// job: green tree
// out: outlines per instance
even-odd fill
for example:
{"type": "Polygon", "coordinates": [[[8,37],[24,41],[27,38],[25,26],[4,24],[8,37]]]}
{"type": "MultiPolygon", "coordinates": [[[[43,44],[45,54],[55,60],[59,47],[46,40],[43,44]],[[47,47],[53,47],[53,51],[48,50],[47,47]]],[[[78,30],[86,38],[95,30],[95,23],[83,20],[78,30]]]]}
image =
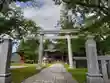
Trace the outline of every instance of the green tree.
{"type": "MultiPolygon", "coordinates": [[[[91,34],[95,36],[95,39],[97,43],[98,53],[103,54],[104,54],[110,51],[109,46],[109,42],[108,44],[109,40],[110,28],[109,29],[110,25],[110,18],[109,20],[110,12],[110,4],[108,0],[103,1],[101,0],[63,0],[64,3],[63,3],[65,7],[64,8],[63,13],[61,18],[64,18],[62,19],[61,20],[61,25],[63,25],[62,28],[75,28],[74,25],[75,21],[74,20],[72,24],[71,21],[68,21],[68,12],[71,11],[72,11],[72,14],[77,16],[77,12],[78,13],[83,17],[83,22],[85,22],[81,26],[80,30],[78,34],[84,34],[84,40],[86,36],[86,35],[91,34]]],[[[74,47],[79,48],[79,43],[78,45],[76,44],[75,43],[78,43],[78,41],[76,42],[74,40],[74,44],[73,42],[74,46],[71,47],[74,47]]],[[[80,39],[83,37],[78,38],[80,39]]],[[[54,0],[56,1],[58,0],[54,0]]],[[[72,18],[71,20],[73,20],[72,18]]],[[[78,28],[77,26],[76,28],[78,28]]],[[[83,45],[84,47],[84,44],[83,45]]]]}
{"type": "Polygon", "coordinates": [[[37,58],[37,52],[38,42],[36,38],[37,34],[37,31],[40,27],[36,25],[36,23],[31,20],[29,20],[25,18],[24,17],[22,12],[20,8],[15,6],[16,7],[13,7],[8,11],[5,13],[0,13],[1,17],[0,15],[0,35],[4,35],[5,34],[9,35],[14,39],[16,39],[21,40],[20,45],[18,48],[18,52],[20,53],[24,52],[25,58],[27,59],[34,60],[34,62],[37,58]]]}
{"type": "Polygon", "coordinates": [[[38,57],[38,40],[37,40],[33,38],[33,39],[26,40],[26,41],[23,39],[22,39],[18,48],[18,52],[24,52],[24,56],[26,60],[34,60],[34,62],[37,61],[38,57]]]}
{"type": "Polygon", "coordinates": [[[44,49],[48,49],[48,45],[51,43],[52,43],[48,38],[46,41],[45,39],[44,45],[44,49]]]}
{"type": "Polygon", "coordinates": [[[68,49],[67,45],[67,41],[65,40],[57,40],[57,45],[56,43],[55,48],[59,50],[59,51],[63,53],[68,51],[67,47],[68,49]]]}
{"type": "Polygon", "coordinates": [[[14,9],[10,9],[7,13],[3,15],[3,13],[1,13],[0,20],[0,35],[3,34],[7,34],[14,38],[21,39],[26,37],[31,34],[32,35],[36,35],[36,31],[39,29],[39,25],[38,27],[35,22],[31,20],[29,20],[25,18],[24,17],[22,12],[20,8],[18,7],[13,8],[15,7],[12,8],[14,9]]]}

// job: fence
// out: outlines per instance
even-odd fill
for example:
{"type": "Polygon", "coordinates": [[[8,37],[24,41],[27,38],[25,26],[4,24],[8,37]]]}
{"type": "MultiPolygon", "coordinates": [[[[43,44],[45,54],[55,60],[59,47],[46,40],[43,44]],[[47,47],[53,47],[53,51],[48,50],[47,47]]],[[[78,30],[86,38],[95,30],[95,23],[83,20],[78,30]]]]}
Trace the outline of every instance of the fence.
{"type": "MultiPolygon", "coordinates": [[[[100,72],[101,73],[105,83],[110,83],[110,55],[105,55],[107,56],[98,56],[98,60],[100,72]]],[[[85,61],[88,59],[85,57],[74,57],[73,60],[74,58],[74,62],[76,62],[77,65],[77,63],[78,60],[84,60],[85,61]]],[[[86,62],[84,63],[87,64],[86,62]]],[[[78,66],[76,66],[76,67],[77,67],[78,66]]]]}

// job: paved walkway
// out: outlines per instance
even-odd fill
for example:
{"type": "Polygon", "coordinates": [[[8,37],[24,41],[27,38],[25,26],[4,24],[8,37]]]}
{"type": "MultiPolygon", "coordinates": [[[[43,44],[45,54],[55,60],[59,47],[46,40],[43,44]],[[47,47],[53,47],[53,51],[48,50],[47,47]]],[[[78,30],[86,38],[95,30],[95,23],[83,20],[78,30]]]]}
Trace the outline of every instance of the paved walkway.
{"type": "Polygon", "coordinates": [[[66,70],[62,64],[55,64],[51,66],[51,67],[44,69],[38,74],[31,77],[25,80],[23,83],[79,83],[77,82],[76,81],[72,79],[72,77],[70,73],[66,72],[66,70]]]}

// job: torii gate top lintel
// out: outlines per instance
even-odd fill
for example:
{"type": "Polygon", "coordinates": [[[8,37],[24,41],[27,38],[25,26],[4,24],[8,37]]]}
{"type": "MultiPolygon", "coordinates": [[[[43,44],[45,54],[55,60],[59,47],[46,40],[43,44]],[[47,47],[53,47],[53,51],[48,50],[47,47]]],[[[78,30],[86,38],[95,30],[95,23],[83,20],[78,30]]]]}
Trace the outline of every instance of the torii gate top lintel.
{"type": "Polygon", "coordinates": [[[40,30],[39,29],[38,34],[56,34],[63,33],[67,34],[72,33],[76,33],[80,30],[78,29],[62,29],[60,30],[40,30]]]}

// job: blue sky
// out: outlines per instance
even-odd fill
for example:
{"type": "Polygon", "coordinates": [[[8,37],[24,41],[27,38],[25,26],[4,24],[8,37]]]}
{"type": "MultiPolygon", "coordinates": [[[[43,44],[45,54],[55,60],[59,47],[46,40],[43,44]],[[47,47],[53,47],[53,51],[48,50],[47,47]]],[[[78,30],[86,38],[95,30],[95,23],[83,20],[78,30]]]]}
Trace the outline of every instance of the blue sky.
{"type": "Polygon", "coordinates": [[[40,8],[44,5],[45,5],[44,1],[42,0],[34,0],[36,1],[32,0],[34,1],[22,2],[16,1],[16,5],[18,5],[23,8],[30,6],[30,8],[33,4],[34,5],[40,8]]]}
{"type": "Polygon", "coordinates": [[[13,40],[13,42],[12,53],[16,52],[19,45],[20,41],[16,40],[13,40]]]}

